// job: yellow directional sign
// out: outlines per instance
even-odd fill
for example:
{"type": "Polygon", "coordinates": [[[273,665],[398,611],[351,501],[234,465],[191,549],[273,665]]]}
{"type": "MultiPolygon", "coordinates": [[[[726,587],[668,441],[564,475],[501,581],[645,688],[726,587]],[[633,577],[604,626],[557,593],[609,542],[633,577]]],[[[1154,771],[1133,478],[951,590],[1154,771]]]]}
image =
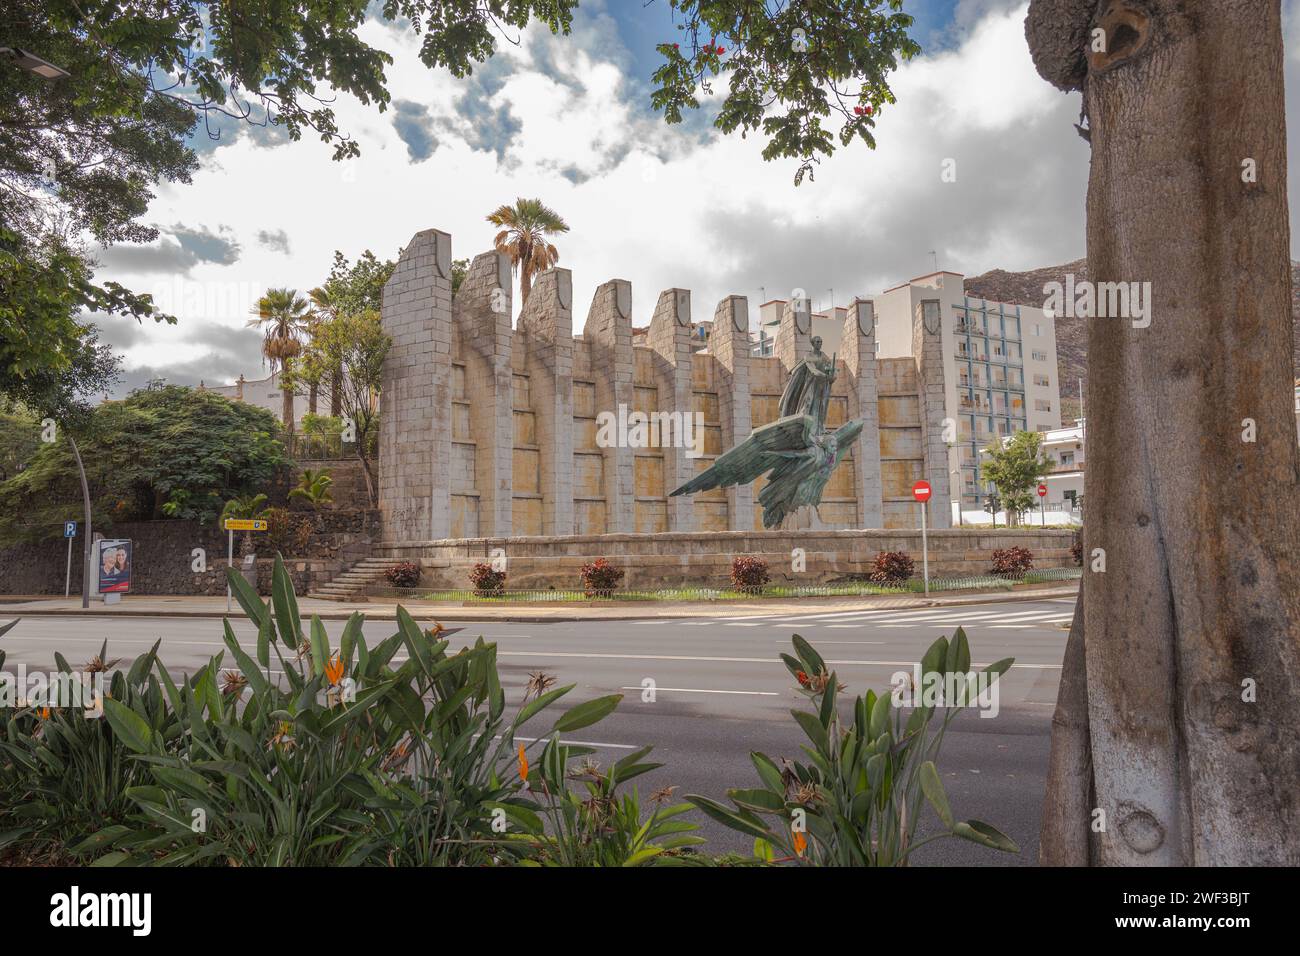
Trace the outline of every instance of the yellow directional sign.
{"type": "Polygon", "coordinates": [[[224,523],[225,530],[232,531],[266,531],[268,528],[268,522],[264,519],[241,519],[227,518],[224,523]]]}

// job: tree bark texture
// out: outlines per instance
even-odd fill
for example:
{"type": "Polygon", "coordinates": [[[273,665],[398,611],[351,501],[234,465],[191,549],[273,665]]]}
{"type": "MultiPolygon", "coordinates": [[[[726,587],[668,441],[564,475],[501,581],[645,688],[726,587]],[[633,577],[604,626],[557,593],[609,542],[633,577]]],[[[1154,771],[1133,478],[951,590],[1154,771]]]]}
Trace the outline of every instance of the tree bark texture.
{"type": "Polygon", "coordinates": [[[1122,317],[1090,318],[1084,586],[1071,632],[1054,723],[1041,862],[1062,865],[1251,865],[1300,863],[1300,467],[1292,400],[1290,267],[1280,2],[1272,0],[1032,0],[1025,31],[1040,74],[1064,90],[1081,90],[1092,156],[1087,202],[1087,245],[1089,280],[1150,284],[1150,326],[1122,317]],[[1100,28],[1106,49],[1093,49],[1100,28]],[[1105,571],[1091,569],[1102,554],[1105,571]]]}

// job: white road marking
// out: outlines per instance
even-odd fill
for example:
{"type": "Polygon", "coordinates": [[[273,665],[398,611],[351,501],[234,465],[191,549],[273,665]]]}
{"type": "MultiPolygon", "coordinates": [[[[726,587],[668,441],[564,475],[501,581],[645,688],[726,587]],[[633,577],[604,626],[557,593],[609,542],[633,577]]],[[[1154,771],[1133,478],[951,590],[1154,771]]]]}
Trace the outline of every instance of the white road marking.
{"type": "MultiPolygon", "coordinates": [[[[602,748],[634,750],[640,749],[638,746],[586,741],[564,740],[560,740],[561,744],[572,746],[585,746],[597,748],[602,748]]],[[[513,739],[516,741],[533,742],[537,742],[540,738],[530,737],[525,737],[516,735],[513,739]]]]}
{"type": "MultiPolygon", "coordinates": [[[[701,689],[663,687],[657,686],[653,688],[656,692],[663,691],[670,692],[739,695],[780,696],[777,692],[701,689]]],[[[621,690],[645,690],[644,686],[638,685],[636,686],[622,686],[621,690]]]]}
{"type": "MultiPolygon", "coordinates": [[[[625,654],[527,651],[498,651],[498,656],[517,656],[551,658],[605,659],[746,663],[756,663],[785,666],[781,659],[674,655],[625,654]]],[[[913,666],[918,661],[830,660],[824,663],[849,666],[913,666]]],[[[1015,663],[1012,668],[1045,669],[1061,669],[1062,664],[1035,664],[1015,663]]],[[[987,667],[989,663],[973,663],[971,667],[987,667]]]]}

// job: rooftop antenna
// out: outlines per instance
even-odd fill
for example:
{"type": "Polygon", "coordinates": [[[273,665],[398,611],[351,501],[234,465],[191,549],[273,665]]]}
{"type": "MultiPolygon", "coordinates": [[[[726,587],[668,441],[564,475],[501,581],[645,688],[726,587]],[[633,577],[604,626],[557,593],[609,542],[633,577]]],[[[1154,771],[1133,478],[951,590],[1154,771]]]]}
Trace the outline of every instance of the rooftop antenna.
{"type": "Polygon", "coordinates": [[[930,250],[930,254],[934,257],[934,269],[935,273],[939,273],[939,267],[936,250],[930,250]]]}

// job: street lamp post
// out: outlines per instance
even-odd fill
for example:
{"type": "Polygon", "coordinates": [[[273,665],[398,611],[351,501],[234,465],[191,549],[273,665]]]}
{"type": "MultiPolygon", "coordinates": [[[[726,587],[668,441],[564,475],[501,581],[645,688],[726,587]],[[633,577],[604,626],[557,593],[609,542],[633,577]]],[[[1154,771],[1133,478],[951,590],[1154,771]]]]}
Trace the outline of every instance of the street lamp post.
{"type": "Polygon", "coordinates": [[[0,55],[9,60],[13,65],[49,80],[61,79],[71,75],[67,71],[25,50],[8,47],[0,47],[0,55]]]}
{"type": "Polygon", "coordinates": [[[74,438],[69,432],[69,438],[79,470],[83,494],[84,516],[86,523],[83,556],[82,609],[89,608],[90,578],[92,571],[92,521],[90,499],[87,480],[79,450],[74,438]]]}

